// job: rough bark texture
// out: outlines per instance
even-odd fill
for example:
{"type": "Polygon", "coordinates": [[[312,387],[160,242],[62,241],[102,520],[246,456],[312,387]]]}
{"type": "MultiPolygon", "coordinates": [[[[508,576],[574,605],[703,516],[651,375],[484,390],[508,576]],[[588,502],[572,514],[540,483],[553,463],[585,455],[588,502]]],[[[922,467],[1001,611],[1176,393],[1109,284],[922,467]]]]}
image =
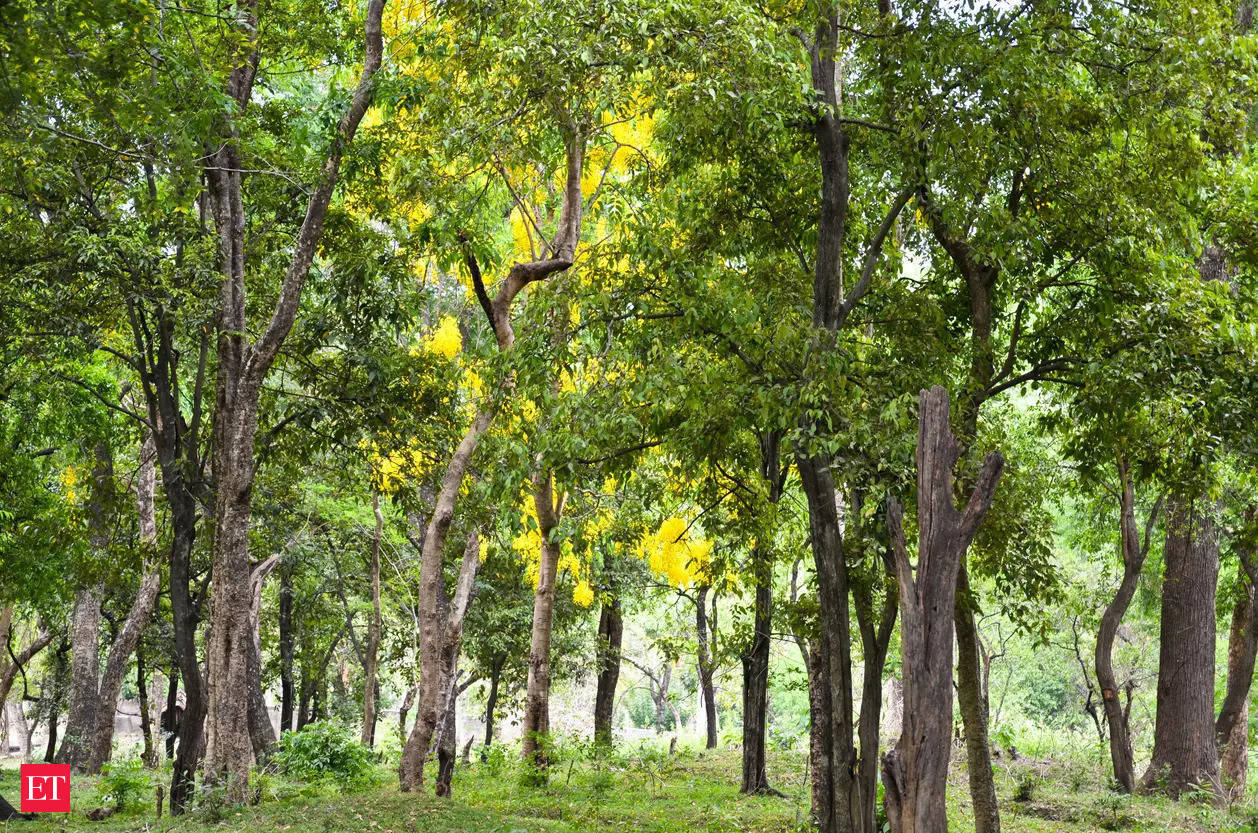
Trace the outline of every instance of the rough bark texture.
{"type": "Polygon", "coordinates": [[[696,596],[696,620],[698,663],[698,673],[705,720],[705,749],[715,749],[718,744],[713,661],[709,642],[710,638],[707,605],[708,586],[704,585],[698,588],[696,596]]]}
{"type": "Polygon", "coordinates": [[[768,694],[768,673],[771,635],[772,591],[771,561],[764,546],[758,544],[753,551],[753,568],[755,572],[754,612],[752,641],[742,656],[743,689],[742,774],[741,793],[758,794],[770,791],[767,775],[766,744],[768,694]]]}
{"type": "MultiPolygon", "coordinates": [[[[358,85],[338,125],[337,132],[309,200],[271,318],[256,342],[246,343],[245,218],[241,159],[236,141],[216,142],[206,173],[219,246],[218,363],[214,433],[214,471],[216,479],[214,556],[211,594],[213,618],[206,658],[208,689],[205,776],[225,784],[227,801],[241,804],[247,799],[249,769],[255,758],[249,730],[250,576],[248,541],[254,470],[254,448],[261,385],[295,320],[303,288],[323,232],[324,220],[336,185],[342,158],[374,96],[374,75],[381,65],[383,50],[381,20],[385,0],[369,0],[365,25],[365,58],[358,85]]],[[[232,117],[246,110],[259,63],[257,4],[245,3],[239,18],[245,35],[226,89],[236,107],[224,116],[223,132],[229,137],[237,130],[232,117]]]]}
{"type": "Polygon", "coordinates": [[[550,652],[557,567],[560,554],[560,543],[552,539],[563,510],[563,495],[556,501],[553,491],[553,477],[547,472],[534,477],[534,502],[542,545],[537,588],[535,592],[529,666],[522,731],[522,757],[526,764],[542,772],[549,766],[544,743],[549,734],[550,652]]]}
{"type": "MultiPolygon", "coordinates": [[[[431,612],[421,611],[421,680],[417,688],[418,710],[415,724],[404,746],[400,766],[401,783],[404,791],[422,786],[423,768],[438,728],[444,726],[446,712],[453,709],[456,695],[455,678],[464,622],[479,565],[479,536],[474,532],[468,535],[453,601],[447,597],[439,559],[435,571],[421,572],[421,595],[433,594],[437,607],[431,612]]],[[[444,787],[448,796],[450,786],[447,782],[444,787]]],[[[429,543],[425,540],[425,552],[429,543]]]]}
{"type": "Polygon", "coordinates": [[[373,508],[375,519],[375,527],[372,539],[369,565],[371,586],[372,612],[364,661],[364,712],[361,742],[370,747],[374,745],[377,718],[376,707],[378,660],[381,637],[381,581],[380,550],[383,531],[383,517],[380,507],[378,492],[373,492],[373,508]]]}
{"type": "Polygon", "coordinates": [[[279,571],[281,581],[278,604],[278,621],[281,689],[280,732],[293,731],[295,699],[293,664],[294,660],[294,639],[292,619],[293,594],[292,567],[284,564],[279,571]]]}
{"type": "Polygon", "coordinates": [[[987,458],[963,513],[955,508],[953,492],[953,469],[960,451],[950,429],[947,391],[940,386],[921,393],[917,455],[919,544],[916,575],[910,562],[902,526],[902,509],[896,500],[888,501],[888,525],[894,547],[900,594],[904,702],[902,732],[898,743],[883,757],[884,799],[892,833],[934,833],[948,828],[945,800],[952,725],[952,656],[953,628],[946,612],[954,608],[957,577],[962,558],[991,503],[1003,466],[1003,459],[995,452],[987,458]]]}
{"type": "Polygon", "coordinates": [[[597,674],[594,710],[594,737],[597,742],[608,744],[613,743],[613,726],[615,698],[621,664],[621,650],[623,638],[623,621],[620,598],[614,585],[608,588],[601,607],[596,650],[596,668],[597,674]]]}
{"type": "Polygon", "coordinates": [[[1157,506],[1151,511],[1142,545],[1137,533],[1134,506],[1134,488],[1126,462],[1120,457],[1117,465],[1120,482],[1120,503],[1121,555],[1123,563],[1123,576],[1116,594],[1103,613],[1099,626],[1095,656],[1095,670],[1109,732],[1109,743],[1115,780],[1122,791],[1129,793],[1135,789],[1134,765],[1127,711],[1122,706],[1112,664],[1113,643],[1118,629],[1135,593],[1148,550],[1150,530],[1157,514],[1157,506]]]}
{"type": "Polygon", "coordinates": [[[1169,516],[1165,546],[1165,569],[1162,598],[1158,688],[1152,760],[1140,783],[1141,790],[1164,792],[1175,799],[1186,791],[1202,788],[1222,794],[1213,710],[1216,626],[1215,602],[1219,564],[1219,535],[1209,499],[1174,496],[1168,501],[1169,516]]]}
{"type": "Polygon", "coordinates": [[[70,765],[78,772],[86,771],[90,759],[97,726],[99,722],[99,665],[100,587],[92,587],[78,591],[71,619],[71,687],[68,716],[61,746],[55,762],[70,765]]]}
{"type": "Polygon", "coordinates": [[[277,740],[262,686],[261,675],[261,647],[260,624],[262,597],[266,579],[279,563],[281,557],[274,555],[254,567],[250,582],[250,629],[252,638],[247,659],[249,733],[255,759],[260,766],[268,762],[273,752],[277,740]]]}
{"type": "Polygon", "coordinates": [[[858,775],[861,801],[860,812],[863,830],[877,830],[877,790],[879,767],[879,732],[881,724],[883,673],[898,611],[898,593],[895,588],[896,577],[895,556],[889,545],[882,556],[888,586],[884,589],[882,603],[875,620],[873,605],[874,588],[865,583],[853,587],[853,598],[862,645],[863,658],[861,704],[857,728],[860,756],[858,775]]]}
{"type": "Polygon", "coordinates": [[[1241,591],[1234,608],[1229,635],[1228,666],[1226,692],[1216,724],[1216,737],[1221,755],[1221,780],[1228,799],[1234,802],[1244,796],[1247,777],[1249,700],[1258,649],[1258,618],[1255,614],[1255,578],[1257,572],[1252,538],[1254,524],[1258,517],[1258,505],[1250,504],[1245,513],[1245,540],[1238,541],[1236,547],[1240,563],[1238,579],[1241,591]]]}

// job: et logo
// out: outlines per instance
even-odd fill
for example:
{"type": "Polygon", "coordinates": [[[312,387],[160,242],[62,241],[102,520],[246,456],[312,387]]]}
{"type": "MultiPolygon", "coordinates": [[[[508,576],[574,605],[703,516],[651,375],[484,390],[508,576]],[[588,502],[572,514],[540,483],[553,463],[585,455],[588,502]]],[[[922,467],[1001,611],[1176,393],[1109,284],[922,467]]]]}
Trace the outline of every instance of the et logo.
{"type": "Polygon", "coordinates": [[[70,812],[70,765],[22,764],[20,771],[21,792],[20,797],[20,808],[23,813],[58,812],[70,812]]]}

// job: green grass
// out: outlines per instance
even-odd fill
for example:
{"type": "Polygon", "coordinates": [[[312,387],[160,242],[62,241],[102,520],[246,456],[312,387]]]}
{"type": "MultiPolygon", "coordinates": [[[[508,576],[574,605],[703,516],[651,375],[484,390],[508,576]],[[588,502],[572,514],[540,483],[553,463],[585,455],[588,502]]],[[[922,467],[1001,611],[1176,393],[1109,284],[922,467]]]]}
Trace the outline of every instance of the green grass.
{"type": "MultiPolygon", "coordinates": [[[[142,808],[97,823],[87,820],[84,813],[102,804],[97,779],[81,777],[73,780],[73,811],[68,817],[49,814],[33,822],[10,822],[11,831],[59,831],[219,833],[226,830],[248,833],[328,833],[332,831],[370,831],[374,833],[594,833],[721,833],[743,831],[782,833],[807,829],[808,796],[803,754],[773,753],[769,779],[786,797],[748,797],[738,794],[738,750],[724,749],[711,754],[683,747],[674,757],[648,747],[599,756],[594,762],[578,755],[559,759],[545,787],[523,786],[513,756],[501,755],[487,763],[474,762],[456,773],[454,800],[437,799],[428,793],[400,795],[390,770],[380,767],[379,783],[356,792],[341,792],[334,784],[310,785],[268,778],[260,805],[225,810],[217,819],[201,813],[156,819],[151,790],[142,808]]],[[[1228,809],[1190,801],[1120,797],[1104,788],[1102,773],[1086,762],[1031,762],[997,767],[1004,830],[1012,833],[1080,833],[1111,829],[1150,833],[1236,833],[1258,830],[1258,811],[1251,802],[1228,809]],[[1029,800],[1013,800],[1019,782],[1034,781],[1029,800]],[[1015,771],[1034,770],[1034,777],[1018,776],[1015,771]]],[[[950,786],[950,829],[955,833],[972,831],[962,763],[955,763],[950,786]]],[[[17,798],[16,770],[8,769],[0,779],[0,788],[11,801],[17,798]]],[[[154,786],[166,779],[155,775],[154,786]]]]}

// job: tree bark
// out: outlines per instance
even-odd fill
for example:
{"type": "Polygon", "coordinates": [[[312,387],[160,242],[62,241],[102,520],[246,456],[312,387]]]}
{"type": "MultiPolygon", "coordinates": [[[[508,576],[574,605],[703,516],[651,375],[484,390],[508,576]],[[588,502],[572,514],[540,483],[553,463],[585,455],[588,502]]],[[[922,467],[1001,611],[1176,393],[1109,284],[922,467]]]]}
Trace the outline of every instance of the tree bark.
{"type": "Polygon", "coordinates": [[[153,726],[150,717],[150,707],[147,670],[144,660],[143,650],[138,648],[136,652],[136,683],[139,701],[143,747],[142,760],[146,769],[155,769],[159,762],[153,731],[153,726]]]}
{"type": "Polygon", "coordinates": [[[758,794],[771,792],[767,777],[766,742],[768,694],[768,674],[771,632],[772,602],[772,560],[765,545],[757,542],[752,554],[755,587],[753,635],[751,643],[742,656],[743,687],[742,780],[740,791],[746,794],[758,794]]]}
{"type": "Polygon", "coordinates": [[[718,744],[718,732],[715,696],[713,660],[709,643],[709,629],[707,607],[707,596],[710,589],[707,585],[701,585],[696,592],[696,624],[698,651],[698,673],[705,716],[705,749],[715,749],[718,744]]]}
{"type": "Polygon", "coordinates": [[[278,608],[278,619],[281,689],[281,712],[280,721],[281,733],[293,730],[295,698],[293,670],[294,648],[292,617],[293,596],[292,575],[292,567],[285,565],[280,568],[280,588],[278,608]]]}
{"type": "Polygon", "coordinates": [[[372,496],[375,527],[371,545],[370,564],[370,574],[372,605],[372,613],[364,662],[364,712],[361,741],[366,746],[373,747],[377,720],[376,709],[378,662],[382,626],[381,605],[381,575],[380,552],[383,529],[383,516],[380,508],[379,493],[374,491],[372,496]]]}
{"type": "Polygon", "coordinates": [[[609,583],[601,608],[596,653],[597,680],[594,707],[594,738],[596,742],[609,745],[614,742],[613,729],[615,697],[620,672],[623,635],[623,620],[620,595],[614,583],[609,583]]]}
{"type": "Polygon", "coordinates": [[[1117,466],[1120,483],[1120,508],[1121,554],[1123,562],[1123,576],[1116,594],[1103,613],[1099,626],[1095,656],[1095,669],[1109,731],[1109,743],[1115,779],[1122,792],[1131,793],[1135,787],[1133,754],[1127,716],[1119,698],[1119,688],[1114,675],[1112,660],[1113,643],[1118,629],[1135,593],[1148,550],[1150,530],[1158,512],[1156,504],[1149,514],[1143,546],[1138,538],[1134,510],[1134,489],[1127,462],[1120,455],[1117,466]]]}
{"type": "Polygon", "coordinates": [[[882,604],[875,621],[872,603],[873,588],[865,582],[852,588],[862,646],[863,663],[861,704],[857,729],[859,743],[860,763],[858,773],[861,801],[860,813],[864,830],[877,831],[877,790],[879,767],[879,734],[881,722],[883,673],[898,611],[898,593],[892,583],[896,580],[895,557],[890,545],[883,553],[883,563],[888,581],[883,596],[882,604]]]}
{"type": "MultiPolygon", "coordinates": [[[[1229,635],[1227,684],[1225,697],[1216,723],[1216,738],[1221,754],[1221,780],[1228,799],[1233,802],[1243,797],[1247,780],[1249,698],[1258,650],[1258,618],[1255,614],[1255,579],[1258,572],[1251,537],[1236,545],[1240,564],[1238,575],[1241,592],[1235,604],[1229,635]]],[[[1258,504],[1251,504],[1245,512],[1245,532],[1251,535],[1254,524],[1258,517],[1258,504]]]]}
{"type": "Polygon", "coordinates": [[[522,759],[538,773],[544,773],[549,764],[545,743],[549,735],[550,652],[557,571],[561,545],[553,537],[563,511],[564,495],[556,500],[553,494],[553,477],[549,471],[534,476],[534,505],[540,530],[541,548],[538,581],[534,601],[530,656],[523,723],[522,759]]]}
{"type": "MultiPolygon", "coordinates": [[[[500,658],[496,658],[491,668],[489,689],[486,701],[485,720],[485,734],[484,747],[486,751],[493,744],[495,725],[495,712],[499,695],[499,687],[502,670],[506,660],[506,655],[500,655],[500,658]]],[[[486,753],[482,752],[482,761],[486,753]]]]}
{"type": "Polygon", "coordinates": [[[71,687],[68,716],[64,735],[56,759],[57,763],[71,765],[77,773],[87,771],[100,718],[99,677],[99,640],[101,587],[96,586],[78,591],[71,618],[71,687]]]}
{"type": "Polygon", "coordinates": [[[342,158],[373,98],[376,74],[384,55],[381,21],[385,0],[369,0],[365,25],[365,57],[358,84],[342,117],[307,206],[271,318],[256,342],[247,344],[243,172],[233,119],[247,108],[259,62],[257,5],[246,3],[239,20],[244,35],[226,91],[236,105],[222,116],[223,141],[214,140],[217,150],[208,155],[207,178],[219,246],[218,361],[214,431],[215,531],[211,592],[213,618],[207,652],[208,689],[205,776],[224,785],[227,802],[241,804],[248,799],[249,769],[255,758],[249,731],[249,671],[251,636],[249,632],[250,572],[248,541],[254,471],[254,448],[261,386],[297,316],[301,293],[323,233],[324,222],[337,180],[342,158]]]}
{"type": "Polygon", "coordinates": [[[940,386],[921,393],[917,450],[919,547],[916,576],[909,558],[902,525],[902,507],[892,498],[888,503],[888,524],[895,554],[901,610],[901,648],[904,696],[902,733],[895,747],[883,757],[884,801],[892,833],[934,833],[948,828],[945,800],[952,725],[952,624],[937,612],[953,609],[959,569],[964,555],[990,505],[1003,468],[1003,458],[993,451],[985,462],[963,513],[954,507],[953,472],[960,450],[949,426],[948,392],[940,386]]]}
{"type": "MultiPolygon", "coordinates": [[[[421,596],[431,592],[438,606],[431,614],[421,611],[422,627],[430,629],[421,635],[421,680],[417,688],[419,704],[415,725],[403,749],[400,769],[403,791],[422,786],[423,768],[438,728],[444,726],[446,711],[453,709],[457,692],[455,684],[463,627],[479,567],[479,535],[474,531],[468,534],[453,601],[447,597],[439,559],[435,571],[421,572],[421,596]]],[[[449,795],[450,784],[441,785],[449,795]]]]}
{"type": "Polygon", "coordinates": [[[261,648],[260,625],[262,596],[266,579],[279,562],[280,556],[274,555],[254,567],[251,576],[250,628],[252,639],[248,648],[249,652],[247,670],[249,693],[248,711],[249,733],[254,757],[260,766],[267,764],[274,751],[276,738],[266,701],[261,678],[261,648]]]}
{"type": "Polygon", "coordinates": [[[1222,796],[1213,712],[1216,626],[1215,604],[1219,563],[1219,533],[1208,497],[1186,498],[1176,494],[1168,500],[1169,518],[1165,544],[1165,569],[1162,598],[1158,688],[1152,760],[1140,783],[1141,791],[1164,792],[1175,799],[1187,791],[1203,788],[1222,796]]]}

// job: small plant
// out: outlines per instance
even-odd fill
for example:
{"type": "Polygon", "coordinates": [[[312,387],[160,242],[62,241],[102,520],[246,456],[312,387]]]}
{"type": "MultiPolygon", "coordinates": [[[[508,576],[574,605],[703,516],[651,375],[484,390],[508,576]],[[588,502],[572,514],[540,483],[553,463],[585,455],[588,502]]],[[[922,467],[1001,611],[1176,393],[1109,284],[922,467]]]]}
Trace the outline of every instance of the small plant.
{"type": "Polygon", "coordinates": [[[307,725],[297,732],[285,733],[280,741],[274,760],[281,772],[296,779],[315,782],[334,779],[342,786],[361,787],[370,782],[374,770],[371,750],[362,744],[348,726],[338,723],[321,721],[307,725]]]}
{"type": "Polygon", "coordinates": [[[150,789],[150,776],[139,759],[129,759],[105,764],[101,770],[101,777],[98,788],[102,799],[116,812],[123,812],[137,806],[150,789]]]}
{"type": "Polygon", "coordinates": [[[1113,831],[1120,830],[1130,824],[1130,819],[1126,813],[1128,797],[1124,794],[1113,792],[1109,792],[1100,796],[1097,800],[1097,808],[1096,812],[1101,829],[1113,831]]]}
{"type": "Polygon", "coordinates": [[[1072,793],[1079,793],[1088,782],[1090,773],[1086,768],[1079,766],[1069,767],[1067,774],[1067,783],[1072,793]]]}
{"type": "Polygon", "coordinates": [[[1026,803],[1032,801],[1036,792],[1042,781],[1041,777],[1032,769],[1028,767],[1021,767],[1012,770],[1014,785],[1013,797],[1015,801],[1026,803]]]}

